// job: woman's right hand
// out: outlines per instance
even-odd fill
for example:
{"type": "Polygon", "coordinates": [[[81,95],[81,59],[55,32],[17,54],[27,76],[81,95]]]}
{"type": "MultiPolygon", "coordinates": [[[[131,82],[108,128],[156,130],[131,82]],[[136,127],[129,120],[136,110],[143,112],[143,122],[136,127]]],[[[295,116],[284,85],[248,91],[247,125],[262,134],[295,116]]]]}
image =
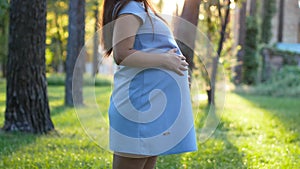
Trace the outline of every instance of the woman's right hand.
{"type": "Polygon", "coordinates": [[[187,71],[188,69],[188,62],[187,64],[186,59],[183,55],[179,55],[176,53],[178,49],[176,48],[170,50],[166,53],[167,61],[164,65],[165,68],[170,70],[173,71],[181,76],[185,75],[184,74],[183,71],[187,71]]]}

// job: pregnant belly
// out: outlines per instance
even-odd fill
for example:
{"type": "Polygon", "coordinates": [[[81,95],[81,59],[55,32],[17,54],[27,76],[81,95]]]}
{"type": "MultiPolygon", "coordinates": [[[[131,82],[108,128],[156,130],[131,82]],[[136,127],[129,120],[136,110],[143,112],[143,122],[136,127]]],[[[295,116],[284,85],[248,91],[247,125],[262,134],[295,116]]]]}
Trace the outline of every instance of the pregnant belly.
{"type": "Polygon", "coordinates": [[[180,76],[173,72],[166,70],[156,68],[146,69],[129,68],[125,68],[115,74],[114,91],[112,97],[112,101],[121,114],[124,112],[123,116],[129,117],[129,120],[141,122],[149,122],[155,120],[155,118],[159,116],[165,112],[175,112],[181,105],[183,99],[190,99],[188,98],[182,98],[183,93],[188,93],[187,72],[185,76],[180,76]],[[141,114],[145,115],[142,117],[139,115],[141,114]]]}

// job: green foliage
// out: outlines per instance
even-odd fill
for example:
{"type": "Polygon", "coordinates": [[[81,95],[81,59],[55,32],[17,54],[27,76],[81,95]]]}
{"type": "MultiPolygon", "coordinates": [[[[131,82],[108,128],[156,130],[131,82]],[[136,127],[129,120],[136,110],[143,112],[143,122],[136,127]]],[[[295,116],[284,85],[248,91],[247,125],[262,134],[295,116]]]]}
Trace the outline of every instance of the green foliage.
{"type": "MultiPolygon", "coordinates": [[[[66,60],[67,51],[68,29],[68,16],[69,0],[53,0],[51,1],[47,1],[47,41],[46,39],[47,50],[46,57],[48,60],[46,61],[48,66],[47,71],[50,72],[59,72],[63,71],[64,64],[66,60]]],[[[96,2],[102,3],[102,0],[99,1],[95,0],[86,0],[86,23],[85,32],[86,30],[85,36],[86,42],[94,35],[95,21],[94,11],[96,7],[96,2]]],[[[87,51],[88,55],[87,60],[90,61],[92,60],[92,51],[87,51]]]]}
{"type": "Polygon", "coordinates": [[[0,16],[1,20],[6,16],[9,8],[9,4],[8,0],[1,0],[0,3],[0,16]]]}
{"type": "Polygon", "coordinates": [[[300,57],[300,54],[295,52],[287,51],[278,49],[274,47],[267,46],[263,46],[262,49],[263,50],[265,49],[269,51],[270,53],[270,55],[277,56],[281,56],[283,59],[283,65],[294,65],[294,66],[298,65],[298,57],[300,57]]]}
{"type": "Polygon", "coordinates": [[[47,71],[54,72],[62,71],[63,70],[59,70],[63,67],[66,57],[66,52],[68,33],[68,5],[69,1],[67,0],[55,0],[53,1],[47,1],[47,31],[46,36],[47,34],[46,45],[46,55],[47,71]]]}
{"type": "Polygon", "coordinates": [[[273,77],[267,81],[261,84],[260,84],[252,89],[251,92],[252,93],[263,95],[276,96],[285,96],[296,97],[300,97],[300,68],[297,66],[284,66],[280,71],[273,75],[273,77]]]}
{"type": "Polygon", "coordinates": [[[297,66],[284,66],[281,70],[274,74],[270,79],[263,83],[261,83],[256,86],[238,88],[236,92],[258,95],[262,95],[278,97],[300,97],[300,68],[297,66]]]}
{"type": "Polygon", "coordinates": [[[258,48],[258,34],[259,30],[258,29],[258,25],[256,16],[248,16],[246,20],[246,30],[245,49],[245,54],[243,60],[243,73],[243,83],[248,84],[254,84],[257,82],[257,78],[258,72],[257,73],[258,67],[258,62],[259,64],[257,52],[258,48]]]}
{"type": "MultiPolygon", "coordinates": [[[[199,23],[198,25],[200,30],[202,30],[207,36],[207,37],[213,45],[214,49],[217,49],[219,40],[220,38],[220,33],[222,25],[222,20],[221,22],[218,10],[218,1],[214,0],[212,1],[202,1],[200,5],[200,15],[204,15],[204,19],[199,21],[199,23]]],[[[226,9],[226,7],[225,7],[220,10],[226,9]]],[[[223,4],[220,6],[223,7],[223,4]]]]}
{"type": "MultiPolygon", "coordinates": [[[[207,56],[208,60],[212,61],[212,57],[215,57],[217,52],[218,47],[221,36],[220,32],[222,27],[222,22],[224,22],[225,14],[227,7],[227,1],[220,1],[220,9],[222,16],[222,21],[218,9],[219,7],[218,0],[211,0],[209,1],[201,1],[200,8],[200,12],[201,18],[198,24],[198,28],[206,36],[204,41],[206,41],[206,37],[208,42],[199,42],[205,48],[206,52],[200,54],[203,56],[207,56]]],[[[226,78],[230,79],[232,75],[232,68],[235,63],[233,57],[237,51],[234,47],[234,33],[233,28],[229,24],[225,31],[225,41],[223,42],[223,46],[221,55],[219,61],[224,69],[219,68],[219,71],[224,71],[226,78]]],[[[202,71],[201,74],[209,87],[210,80],[207,73],[211,74],[211,67],[203,67],[202,63],[196,63],[200,60],[193,59],[197,67],[202,71]]]]}
{"type": "MultiPolygon", "coordinates": [[[[112,82],[110,77],[101,76],[99,75],[94,78],[90,76],[86,75],[85,74],[83,85],[86,86],[111,86],[112,82]]],[[[48,76],[47,74],[47,79],[48,85],[53,86],[64,86],[65,84],[65,75],[63,74],[49,74],[48,76]]]]}
{"type": "Polygon", "coordinates": [[[261,79],[259,80],[263,82],[271,78],[270,76],[275,73],[276,73],[277,70],[272,70],[272,67],[271,63],[267,63],[263,58],[267,56],[265,56],[263,55],[277,56],[281,57],[283,60],[282,65],[287,66],[297,66],[298,64],[298,59],[300,56],[300,54],[295,52],[280,50],[276,48],[276,47],[263,44],[260,48],[260,54],[262,57],[262,64],[260,66],[260,71],[261,69],[260,75],[261,73],[261,79]],[[271,70],[269,70],[270,68],[271,70]]]}
{"type": "MultiPolygon", "coordinates": [[[[97,9],[98,11],[98,17],[100,18],[101,13],[100,9],[101,3],[102,5],[102,0],[86,0],[86,8],[85,31],[85,42],[90,44],[89,45],[86,49],[87,54],[86,57],[86,61],[89,62],[93,62],[93,49],[95,49],[91,46],[95,45],[88,42],[91,41],[95,34],[95,29],[96,25],[94,24],[97,24],[98,30],[99,28],[99,23],[95,23],[96,22],[95,13],[97,9]]],[[[99,19],[98,22],[100,21],[99,19]]]]}
{"type": "Polygon", "coordinates": [[[268,44],[270,40],[272,37],[272,25],[271,21],[276,11],[276,0],[263,0],[263,13],[262,17],[261,30],[260,41],[263,43],[268,44]]]}

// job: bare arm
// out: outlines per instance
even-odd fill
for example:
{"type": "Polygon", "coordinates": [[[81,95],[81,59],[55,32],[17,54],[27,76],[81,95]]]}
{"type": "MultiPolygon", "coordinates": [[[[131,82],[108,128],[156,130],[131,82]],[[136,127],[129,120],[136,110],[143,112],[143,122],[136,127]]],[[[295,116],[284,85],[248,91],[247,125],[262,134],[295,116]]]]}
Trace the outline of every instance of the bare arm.
{"type": "Polygon", "coordinates": [[[139,18],[135,16],[130,14],[125,14],[127,15],[122,15],[116,20],[114,28],[113,39],[113,51],[116,62],[118,64],[126,66],[147,68],[154,67],[160,67],[168,69],[173,71],[180,75],[184,75],[182,71],[186,71],[188,64],[185,60],[185,56],[180,56],[176,54],[177,49],[173,49],[166,53],[157,54],[144,52],[133,49],[136,34],[142,22],[139,18]]]}

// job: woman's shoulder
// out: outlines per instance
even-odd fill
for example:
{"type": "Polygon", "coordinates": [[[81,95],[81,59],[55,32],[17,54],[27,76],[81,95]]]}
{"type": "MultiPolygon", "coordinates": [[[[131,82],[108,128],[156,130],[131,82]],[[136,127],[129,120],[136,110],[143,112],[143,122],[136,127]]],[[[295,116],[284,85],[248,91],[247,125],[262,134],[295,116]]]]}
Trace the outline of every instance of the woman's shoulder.
{"type": "Polygon", "coordinates": [[[144,23],[146,22],[147,15],[144,7],[142,2],[139,2],[132,0],[122,8],[118,14],[118,15],[127,14],[132,14],[140,18],[143,24],[144,23]]]}
{"type": "Polygon", "coordinates": [[[122,11],[127,10],[131,10],[139,12],[145,12],[144,4],[142,2],[134,1],[136,0],[131,0],[130,2],[123,7],[124,8],[120,10],[122,11]]]}

